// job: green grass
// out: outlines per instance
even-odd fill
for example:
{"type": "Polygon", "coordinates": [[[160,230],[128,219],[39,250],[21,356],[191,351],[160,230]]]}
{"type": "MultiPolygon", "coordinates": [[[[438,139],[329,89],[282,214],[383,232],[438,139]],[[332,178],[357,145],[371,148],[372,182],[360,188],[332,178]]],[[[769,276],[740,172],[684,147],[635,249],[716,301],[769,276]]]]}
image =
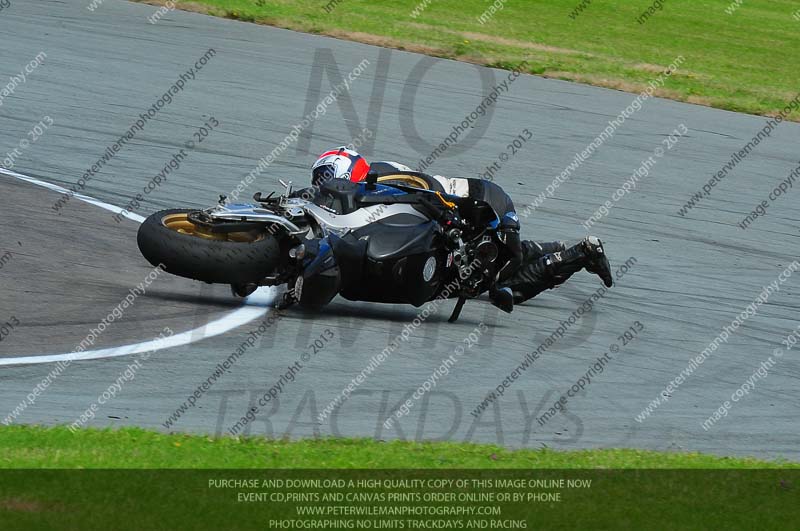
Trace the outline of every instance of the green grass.
{"type": "MultiPolygon", "coordinates": [[[[477,19],[492,2],[488,0],[434,0],[417,18],[410,17],[419,0],[342,0],[329,15],[324,9],[328,0],[194,0],[177,6],[211,14],[416,51],[432,55],[509,68],[528,60],[528,73],[637,92],[681,54],[687,60],[657,94],[661,96],[736,111],[767,115],[776,113],[800,92],[800,76],[796,73],[800,51],[800,21],[791,16],[800,7],[792,0],[746,1],[731,16],[725,12],[730,0],[665,0],[663,8],[641,25],[636,20],[652,1],[596,0],[574,19],[569,16],[580,0],[511,0],[488,22],[482,25],[477,19]]],[[[794,110],[790,118],[800,122],[800,111],[794,110]]]]}
{"type": "Polygon", "coordinates": [[[800,468],[798,463],[760,461],[756,459],[717,457],[695,453],[661,452],[626,449],[610,449],[577,451],[527,450],[510,451],[496,446],[449,442],[419,443],[398,441],[382,442],[369,439],[309,439],[290,441],[257,438],[215,438],[193,435],[170,435],[134,428],[115,430],[80,430],[74,434],[64,427],[11,426],[0,428],[0,468],[145,468],[149,469],[180,468],[288,468],[485,469],[529,469],[533,468],[564,469],[690,468],[715,469],[800,468]]]}
{"type": "MultiPolygon", "coordinates": [[[[433,506],[460,507],[473,504],[439,499],[411,501],[341,499],[325,500],[325,493],[363,492],[484,493],[488,491],[525,494],[561,492],[560,502],[541,502],[507,498],[487,504],[502,506],[502,520],[525,520],[530,529],[787,529],[800,518],[800,464],[717,457],[690,453],[605,450],[566,452],[547,450],[508,451],[494,446],[457,443],[380,442],[366,439],[330,439],[277,441],[260,438],[212,438],[200,436],[162,434],[138,429],[70,431],[63,427],[49,428],[17,426],[0,428],[0,529],[152,530],[197,529],[278,529],[272,519],[298,519],[320,521],[320,517],[301,516],[298,506],[378,507],[433,506]],[[425,479],[492,480],[490,485],[396,487],[382,483],[377,487],[359,486],[348,481],[425,479]],[[501,487],[498,479],[591,480],[584,488],[501,487]],[[250,501],[240,499],[240,493],[317,495],[315,500],[274,499],[250,501]],[[293,481],[335,479],[343,486],[304,484],[264,485],[261,480],[293,481]],[[227,486],[219,482],[234,479],[259,480],[257,486],[227,486]]],[[[489,523],[461,527],[465,529],[498,529],[496,525],[489,523]]],[[[356,516],[351,518],[390,521],[394,516],[356,516]]],[[[470,516],[453,516],[445,520],[466,522],[470,516]]],[[[418,529],[420,525],[407,522],[404,529],[418,529]]]]}

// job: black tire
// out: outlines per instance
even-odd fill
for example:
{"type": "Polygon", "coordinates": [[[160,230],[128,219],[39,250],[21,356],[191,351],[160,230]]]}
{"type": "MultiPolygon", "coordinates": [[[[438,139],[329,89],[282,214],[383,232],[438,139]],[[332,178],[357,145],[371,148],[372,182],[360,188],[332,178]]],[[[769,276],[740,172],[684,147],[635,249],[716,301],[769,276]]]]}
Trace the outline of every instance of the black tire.
{"type": "Polygon", "coordinates": [[[240,241],[214,240],[180,232],[166,226],[164,220],[171,216],[186,214],[193,211],[189,209],[171,209],[155,213],[148,217],[139,228],[137,242],[142,255],[154,266],[162,264],[167,272],[178,276],[211,283],[234,284],[256,283],[273,273],[280,261],[280,246],[275,236],[266,232],[254,241],[240,241]]]}

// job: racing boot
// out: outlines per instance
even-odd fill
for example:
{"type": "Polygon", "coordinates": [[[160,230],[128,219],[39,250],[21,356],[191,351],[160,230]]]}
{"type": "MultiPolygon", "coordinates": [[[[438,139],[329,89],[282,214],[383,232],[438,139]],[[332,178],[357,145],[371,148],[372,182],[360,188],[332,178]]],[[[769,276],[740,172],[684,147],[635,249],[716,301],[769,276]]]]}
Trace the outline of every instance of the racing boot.
{"type": "Polygon", "coordinates": [[[514,296],[511,288],[507,287],[503,287],[501,288],[494,284],[489,291],[489,295],[492,305],[507,313],[511,313],[513,311],[514,303],[514,296]]]}
{"type": "Polygon", "coordinates": [[[588,259],[587,263],[585,267],[588,272],[598,275],[601,279],[606,287],[609,288],[613,286],[613,281],[610,264],[606,255],[601,241],[597,238],[593,236],[589,236],[581,243],[585,246],[588,259]]]}

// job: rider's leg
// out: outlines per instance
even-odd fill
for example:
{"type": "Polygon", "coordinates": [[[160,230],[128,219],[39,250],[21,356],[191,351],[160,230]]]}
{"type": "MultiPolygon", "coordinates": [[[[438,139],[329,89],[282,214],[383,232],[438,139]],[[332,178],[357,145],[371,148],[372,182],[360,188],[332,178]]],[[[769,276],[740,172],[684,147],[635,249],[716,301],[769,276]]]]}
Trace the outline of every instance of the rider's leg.
{"type": "MultiPolygon", "coordinates": [[[[506,284],[512,291],[515,303],[519,304],[536,296],[543,291],[553,288],[563,283],[576,272],[582,269],[582,265],[574,264],[570,261],[566,262],[557,260],[555,254],[548,254],[531,263],[523,265],[517,273],[506,284]]],[[[562,258],[566,253],[561,253],[562,258]]]]}
{"type": "Polygon", "coordinates": [[[510,258],[504,266],[500,270],[497,275],[497,282],[501,284],[513,276],[514,274],[524,262],[524,249],[517,229],[501,229],[498,234],[501,240],[505,245],[507,250],[510,254],[510,258]]]}
{"type": "Polygon", "coordinates": [[[512,289],[515,303],[520,303],[533,297],[546,290],[551,289],[565,282],[575,273],[584,268],[588,271],[599,275],[606,286],[610,288],[613,283],[609,264],[601,242],[596,237],[590,237],[563,251],[547,254],[533,262],[524,264],[511,279],[504,284],[512,289]]]}
{"type": "Polygon", "coordinates": [[[565,251],[566,249],[566,245],[563,241],[545,242],[539,242],[531,240],[525,240],[521,242],[522,248],[522,264],[529,264],[534,262],[547,254],[565,251]]]}
{"type": "Polygon", "coordinates": [[[498,234],[510,254],[510,259],[501,268],[489,289],[489,296],[492,304],[509,314],[513,309],[514,298],[512,290],[508,287],[504,285],[519,269],[522,264],[523,258],[523,249],[519,234],[518,227],[510,226],[506,226],[501,228],[498,234]]]}

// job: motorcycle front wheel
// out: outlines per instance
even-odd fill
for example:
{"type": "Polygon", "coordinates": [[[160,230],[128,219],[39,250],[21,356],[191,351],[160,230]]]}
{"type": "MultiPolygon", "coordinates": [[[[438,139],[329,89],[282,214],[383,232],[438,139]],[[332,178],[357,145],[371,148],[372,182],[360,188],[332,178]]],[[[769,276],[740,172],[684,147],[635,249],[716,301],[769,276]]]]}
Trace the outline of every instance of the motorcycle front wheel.
{"type": "Polygon", "coordinates": [[[194,210],[186,209],[173,209],[157,212],[148,217],[139,228],[137,242],[142,255],[154,266],[161,266],[170,274],[210,283],[233,284],[257,283],[274,272],[280,261],[280,247],[277,238],[263,227],[256,224],[247,230],[225,231],[212,231],[207,227],[191,222],[189,214],[194,210]]]}

